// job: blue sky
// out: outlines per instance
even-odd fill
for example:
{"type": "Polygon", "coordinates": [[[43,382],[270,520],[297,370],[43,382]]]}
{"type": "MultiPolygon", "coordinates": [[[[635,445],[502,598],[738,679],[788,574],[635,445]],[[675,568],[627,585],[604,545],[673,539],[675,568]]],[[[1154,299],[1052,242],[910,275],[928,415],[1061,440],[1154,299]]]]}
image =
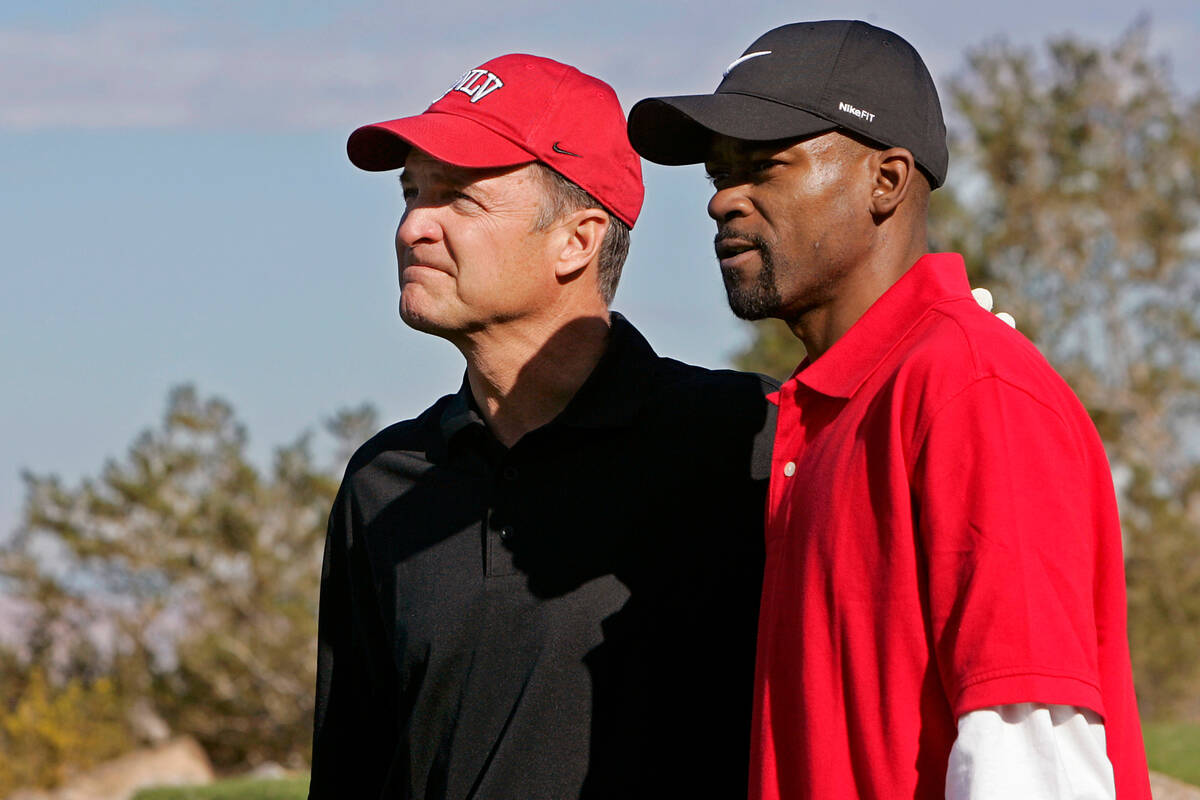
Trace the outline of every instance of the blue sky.
{"type": "MultiPolygon", "coordinates": [[[[106,458],[119,456],[138,431],[158,422],[169,387],[187,381],[231,401],[247,424],[258,458],[343,406],[370,400],[388,421],[411,415],[457,385],[463,364],[451,346],[404,329],[395,312],[398,294],[391,240],[400,204],[394,178],[355,171],[344,158],[345,136],[359,124],[418,112],[465,70],[502,52],[524,51],[566,60],[613,83],[626,107],[646,95],[711,91],[725,66],[765,29],[797,19],[859,17],[902,33],[922,52],[940,85],[962,67],[965,49],[1001,37],[1030,46],[1064,32],[1109,43],[1141,13],[1150,14],[1153,48],[1172,59],[1177,83],[1195,93],[1200,75],[1200,2],[1156,0],[1144,4],[1016,1],[988,6],[939,2],[766,2],[737,7],[709,1],[582,4],[562,2],[284,2],[280,0],[112,0],[102,3],[9,0],[0,7],[0,376],[0,532],[17,524],[22,498],[19,469],[58,473],[70,481],[96,473],[106,458]]],[[[703,209],[707,188],[699,169],[646,167],[647,199],[616,303],[664,354],[722,367],[747,333],[726,311],[703,209]]]]}

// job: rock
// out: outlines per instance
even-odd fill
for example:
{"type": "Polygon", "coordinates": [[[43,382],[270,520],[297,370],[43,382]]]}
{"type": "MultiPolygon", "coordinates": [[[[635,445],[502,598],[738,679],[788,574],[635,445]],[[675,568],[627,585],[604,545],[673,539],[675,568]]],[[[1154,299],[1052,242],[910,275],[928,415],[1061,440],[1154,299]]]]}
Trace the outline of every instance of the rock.
{"type": "Polygon", "coordinates": [[[280,779],[288,777],[291,773],[279,764],[274,762],[266,762],[255,767],[246,774],[245,777],[257,779],[280,779]]]}
{"type": "Polygon", "coordinates": [[[51,795],[45,791],[29,789],[21,789],[8,796],[7,800],[52,800],[51,795]]]}
{"type": "Polygon", "coordinates": [[[168,725],[156,711],[152,704],[144,698],[140,698],[134,702],[128,713],[127,719],[135,734],[142,742],[157,745],[164,743],[170,738],[170,729],[168,725]]]}
{"type": "Polygon", "coordinates": [[[191,737],[178,737],[155,747],[131,752],[74,777],[61,787],[51,792],[25,792],[12,796],[10,800],[127,800],[141,789],[156,785],[204,784],[213,781],[214,774],[210,761],[200,745],[191,737]]]}
{"type": "Polygon", "coordinates": [[[1150,772],[1150,779],[1153,800],[1200,800],[1200,788],[1180,781],[1160,773],[1150,772]]]}

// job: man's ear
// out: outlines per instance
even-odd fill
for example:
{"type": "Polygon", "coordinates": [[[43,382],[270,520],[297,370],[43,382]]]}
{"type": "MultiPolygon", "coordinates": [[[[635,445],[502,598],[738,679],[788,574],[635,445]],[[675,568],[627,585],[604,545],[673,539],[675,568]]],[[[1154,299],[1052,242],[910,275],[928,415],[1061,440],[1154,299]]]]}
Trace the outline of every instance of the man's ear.
{"type": "Polygon", "coordinates": [[[911,152],[904,148],[897,147],[874,152],[871,157],[872,177],[871,200],[871,212],[877,219],[889,216],[900,206],[910,190],[911,184],[916,172],[915,162],[911,152]]]}
{"type": "Polygon", "coordinates": [[[607,232],[610,221],[607,213],[598,208],[588,208],[575,211],[559,222],[560,232],[556,242],[559,247],[555,265],[556,276],[561,283],[574,279],[591,263],[598,258],[603,240],[607,232]]]}

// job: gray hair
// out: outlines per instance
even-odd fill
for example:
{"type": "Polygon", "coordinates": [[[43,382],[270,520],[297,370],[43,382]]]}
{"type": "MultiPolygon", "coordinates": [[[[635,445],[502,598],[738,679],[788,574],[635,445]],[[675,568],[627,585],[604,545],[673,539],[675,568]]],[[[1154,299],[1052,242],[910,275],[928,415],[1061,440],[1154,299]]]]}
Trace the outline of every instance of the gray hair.
{"type": "Polygon", "coordinates": [[[630,227],[605,209],[594,197],[580,187],[551,168],[539,162],[534,162],[534,166],[541,177],[544,189],[543,203],[534,224],[534,230],[545,230],[569,214],[582,209],[595,208],[604,210],[608,217],[609,225],[601,245],[598,263],[597,281],[600,294],[606,305],[611,304],[629,248],[630,238],[630,227]]]}

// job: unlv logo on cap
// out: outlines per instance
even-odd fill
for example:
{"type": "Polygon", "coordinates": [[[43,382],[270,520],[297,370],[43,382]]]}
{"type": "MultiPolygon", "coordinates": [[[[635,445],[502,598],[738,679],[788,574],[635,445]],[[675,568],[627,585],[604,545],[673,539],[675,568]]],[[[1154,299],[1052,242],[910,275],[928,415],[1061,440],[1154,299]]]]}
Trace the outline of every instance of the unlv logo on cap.
{"type": "Polygon", "coordinates": [[[503,81],[495,74],[485,69],[477,68],[467,72],[447,90],[445,94],[455,91],[460,91],[468,95],[471,103],[475,103],[487,95],[503,86],[503,81]]]}

